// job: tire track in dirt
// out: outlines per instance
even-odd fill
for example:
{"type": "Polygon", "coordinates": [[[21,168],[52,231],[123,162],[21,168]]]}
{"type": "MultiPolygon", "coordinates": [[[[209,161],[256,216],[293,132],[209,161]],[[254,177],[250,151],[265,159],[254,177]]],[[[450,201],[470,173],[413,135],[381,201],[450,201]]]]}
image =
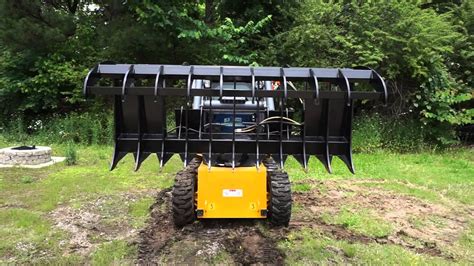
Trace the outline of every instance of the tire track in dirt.
{"type": "Polygon", "coordinates": [[[160,192],[157,196],[157,201],[150,207],[151,215],[147,227],[139,233],[138,250],[139,250],[137,264],[170,264],[196,264],[210,262],[222,253],[228,254],[233,263],[246,265],[253,264],[271,264],[280,265],[284,263],[285,254],[278,248],[277,243],[285,237],[276,235],[271,237],[262,232],[257,225],[258,221],[252,220],[234,220],[230,219],[204,220],[179,228],[175,228],[172,219],[170,204],[171,197],[170,193],[171,188],[160,192]]]}
{"type": "Polygon", "coordinates": [[[151,215],[147,226],[139,234],[138,246],[139,250],[137,264],[189,264],[216,263],[215,258],[227,254],[219,263],[254,264],[283,264],[286,254],[277,246],[281,241],[287,239],[288,234],[306,228],[314,229],[336,240],[342,240],[351,243],[390,245],[397,245],[416,253],[442,258],[451,261],[456,261],[454,256],[446,252],[444,248],[453,242],[466,225],[466,221],[456,218],[456,212],[435,204],[428,203],[415,198],[377,189],[358,186],[361,181],[340,180],[312,181],[308,180],[312,187],[310,191],[293,193],[294,206],[299,206],[300,211],[295,211],[289,227],[272,227],[264,221],[221,219],[202,220],[178,229],[174,227],[171,211],[171,188],[158,193],[156,201],[150,208],[151,215]],[[374,237],[358,233],[338,224],[329,224],[321,218],[324,211],[334,216],[347,204],[370,209],[377,217],[394,225],[393,233],[382,237],[374,237]],[[436,215],[454,221],[457,230],[453,236],[451,227],[438,229],[434,234],[425,228],[420,229],[414,228],[410,221],[410,217],[425,217],[430,215],[436,215]]]}

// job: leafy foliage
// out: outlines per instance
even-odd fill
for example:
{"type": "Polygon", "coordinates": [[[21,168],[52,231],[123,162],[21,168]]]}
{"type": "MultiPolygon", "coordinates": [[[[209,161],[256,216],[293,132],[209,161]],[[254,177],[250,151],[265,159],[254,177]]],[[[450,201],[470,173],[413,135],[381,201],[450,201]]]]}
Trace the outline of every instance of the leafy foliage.
{"type": "MultiPolygon", "coordinates": [[[[305,0],[301,1],[246,1],[182,0],[174,1],[64,0],[52,1],[0,0],[0,122],[10,123],[19,119],[28,124],[39,115],[44,115],[96,108],[82,98],[82,80],[89,68],[101,61],[148,63],[194,64],[283,65],[330,67],[344,67],[367,66],[378,70],[386,79],[392,93],[387,115],[398,121],[418,120],[425,130],[424,137],[446,144],[456,142],[455,127],[473,123],[474,49],[474,0],[432,1],[398,1],[378,2],[305,0]]],[[[369,109],[363,103],[361,109],[369,109]]]]}
{"type": "MultiPolygon", "coordinates": [[[[384,3],[367,2],[363,4],[348,4],[309,0],[304,3],[305,8],[289,11],[296,14],[295,25],[287,31],[277,35],[277,43],[282,45],[283,49],[273,46],[272,64],[311,65],[341,67],[352,66],[368,66],[379,70],[388,81],[390,88],[394,95],[390,108],[392,115],[397,116],[411,114],[427,125],[434,128],[473,123],[474,111],[468,103],[473,100],[472,87],[469,83],[471,63],[467,62],[472,55],[472,45],[465,46],[473,36],[468,31],[471,26],[472,8],[468,1],[459,8],[457,17],[451,12],[439,13],[433,8],[424,9],[417,3],[393,1],[384,3]],[[449,64],[457,65],[466,73],[460,73],[450,69],[449,64]],[[467,28],[463,28],[463,23],[452,23],[459,18],[465,19],[467,28]],[[461,50],[465,53],[461,56],[455,54],[456,49],[461,50]],[[462,66],[452,60],[462,61],[462,66]]],[[[433,129],[433,137],[442,142],[446,142],[445,136],[441,136],[433,129]]]]}

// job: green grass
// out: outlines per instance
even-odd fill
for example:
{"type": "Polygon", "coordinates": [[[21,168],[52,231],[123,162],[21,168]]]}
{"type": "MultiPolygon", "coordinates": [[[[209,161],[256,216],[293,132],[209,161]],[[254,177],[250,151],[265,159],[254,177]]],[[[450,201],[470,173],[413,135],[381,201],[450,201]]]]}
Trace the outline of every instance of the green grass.
{"type": "Polygon", "coordinates": [[[12,208],[8,209],[0,209],[0,220],[2,225],[0,228],[0,250],[1,258],[16,257],[16,262],[26,262],[30,261],[43,252],[60,252],[58,246],[60,239],[66,237],[63,233],[53,228],[50,222],[39,213],[33,211],[17,208],[12,208]]]}
{"type": "Polygon", "coordinates": [[[311,190],[311,185],[306,183],[295,183],[297,184],[293,184],[292,189],[292,191],[302,192],[306,192],[311,190]]]}
{"type": "MultiPolygon", "coordinates": [[[[64,162],[40,169],[4,168],[0,169],[0,206],[8,206],[8,208],[0,208],[0,251],[0,262],[7,262],[9,258],[13,258],[17,261],[60,264],[68,264],[90,260],[80,256],[73,255],[65,257],[61,255],[65,251],[59,244],[60,239],[67,239],[67,233],[54,228],[48,216],[50,212],[60,206],[68,205],[75,208],[79,208],[90,202],[102,196],[112,196],[111,202],[106,202],[103,211],[105,216],[104,223],[116,223],[115,219],[129,219],[129,223],[137,229],[143,226],[148,216],[148,209],[154,200],[150,197],[141,198],[134,202],[122,202],[123,198],[114,196],[123,193],[135,193],[139,195],[145,190],[166,188],[172,185],[175,173],[182,166],[177,157],[172,158],[169,164],[160,172],[156,158],[151,157],[144,162],[139,172],[133,172],[134,161],[131,155],[126,157],[112,173],[108,168],[112,148],[103,146],[78,147],[77,165],[67,166],[64,162]],[[55,254],[55,259],[41,256],[42,251],[48,254],[55,254]],[[112,213],[117,210],[121,212],[121,203],[125,208],[125,214],[112,213]],[[110,204],[115,206],[106,206],[110,204]]],[[[102,262],[120,260],[120,253],[131,251],[122,247],[110,252],[111,247],[103,246],[105,250],[94,255],[93,261],[102,262]]],[[[53,145],[54,155],[59,156],[64,155],[66,145],[53,145]]]]}
{"type": "Polygon", "coordinates": [[[464,246],[472,251],[474,251],[474,222],[471,221],[470,226],[469,224],[469,229],[461,236],[460,241],[459,239],[460,244],[464,246]]]}
{"type": "Polygon", "coordinates": [[[375,237],[383,237],[389,235],[393,230],[392,225],[370,214],[370,213],[367,209],[359,210],[353,210],[349,208],[342,208],[340,212],[336,215],[322,214],[322,220],[329,224],[334,224],[341,225],[346,228],[352,231],[365,235],[375,237]]]}
{"type": "Polygon", "coordinates": [[[125,241],[120,240],[116,240],[106,243],[102,244],[96,251],[92,253],[91,260],[92,260],[92,264],[97,265],[111,265],[132,264],[137,251],[136,246],[131,245],[125,241]]]}
{"type": "MultiPolygon", "coordinates": [[[[173,184],[174,174],[183,167],[177,155],[160,171],[157,158],[153,155],[145,161],[138,172],[133,172],[134,164],[133,158],[130,154],[120,162],[116,170],[110,172],[108,168],[112,147],[97,146],[76,146],[76,165],[67,166],[64,162],[40,169],[0,168],[0,264],[11,263],[68,264],[130,264],[136,256],[136,247],[127,240],[111,240],[98,236],[95,248],[87,255],[74,254],[64,255],[66,251],[61,242],[69,240],[70,234],[55,227],[50,216],[52,210],[64,206],[80,209],[85,208],[99,199],[103,199],[102,206],[97,207],[104,223],[116,226],[117,221],[125,219],[130,226],[138,230],[144,226],[149,214],[149,207],[155,202],[149,190],[169,187],[173,184]],[[124,195],[135,195],[132,200],[125,200],[124,195]]],[[[412,196],[422,200],[444,204],[443,197],[457,204],[470,206],[474,205],[474,154],[472,149],[460,148],[439,153],[425,152],[410,154],[399,154],[381,151],[369,154],[354,154],[357,175],[351,175],[341,160],[333,158],[333,174],[328,174],[317,160],[312,157],[309,163],[309,172],[305,173],[294,159],[290,158],[285,167],[293,181],[298,181],[292,186],[293,191],[311,193],[314,185],[305,182],[312,179],[327,180],[361,179],[360,185],[412,196]]],[[[417,254],[397,246],[373,244],[350,243],[335,240],[319,232],[310,229],[301,231],[290,231],[288,239],[279,244],[287,256],[287,262],[292,264],[333,263],[376,264],[418,264],[445,263],[437,259],[417,254]]],[[[326,222],[341,225],[354,232],[375,237],[385,236],[394,230],[391,225],[377,219],[369,210],[357,210],[348,207],[335,215],[323,217],[326,222]]],[[[451,249],[462,258],[472,258],[474,228],[472,224],[451,249]]],[[[67,145],[52,145],[55,156],[64,156],[68,149],[67,145]]],[[[436,223],[437,221],[416,220],[412,223],[422,227],[424,222],[436,223]]],[[[215,262],[227,261],[228,254],[223,253],[215,262]]],[[[0,147],[11,146],[0,135],[0,147]]],[[[302,206],[297,204],[292,207],[294,212],[302,211],[302,206]]],[[[324,193],[324,184],[316,188],[324,193]]]]}
{"type": "Polygon", "coordinates": [[[386,189],[403,194],[413,196],[425,200],[432,202],[440,202],[441,200],[438,192],[426,188],[410,187],[409,184],[399,183],[393,183],[397,181],[391,181],[393,182],[388,181],[383,183],[374,183],[366,182],[359,184],[371,188],[379,188],[386,189]]]}
{"type": "Polygon", "coordinates": [[[470,223],[467,230],[462,234],[458,240],[451,248],[451,252],[455,254],[460,257],[462,257],[471,262],[471,266],[474,259],[474,221],[470,221],[470,223]]]}
{"type": "Polygon", "coordinates": [[[440,195],[464,204],[474,204],[474,150],[469,148],[457,148],[440,153],[430,152],[423,152],[411,154],[400,154],[382,151],[368,154],[354,154],[354,163],[356,167],[356,174],[352,175],[340,159],[334,157],[332,165],[333,174],[328,174],[320,162],[312,157],[309,162],[309,170],[306,174],[295,159],[290,157],[285,167],[293,181],[309,179],[344,179],[349,177],[353,178],[395,181],[402,183],[410,183],[423,188],[418,190],[388,183],[378,184],[389,190],[406,193],[426,199],[435,199],[440,195]]]}
{"type": "Polygon", "coordinates": [[[130,216],[134,218],[133,222],[133,226],[136,228],[142,228],[144,225],[147,218],[148,218],[150,206],[154,203],[155,199],[151,197],[146,197],[130,204],[129,208],[129,212],[130,216]]]}
{"type": "Polygon", "coordinates": [[[10,205],[19,202],[32,210],[49,211],[54,209],[60,204],[68,204],[72,199],[85,198],[100,194],[113,194],[121,191],[136,190],[143,190],[153,188],[162,188],[171,186],[176,171],[180,168],[179,159],[174,157],[168,165],[160,173],[157,163],[151,158],[144,162],[139,172],[133,172],[133,158],[130,154],[120,162],[116,170],[111,173],[108,169],[110,148],[96,147],[83,147],[79,152],[79,159],[77,165],[73,167],[67,166],[62,163],[47,168],[37,169],[26,169],[14,168],[2,169],[0,176],[0,188],[3,192],[0,198],[0,205],[10,205]],[[24,183],[24,176],[34,176],[35,182],[24,183]]]}
{"type": "Polygon", "coordinates": [[[279,247],[287,252],[286,263],[290,265],[308,265],[316,263],[321,264],[351,264],[384,265],[410,265],[419,264],[423,265],[430,264],[449,264],[445,260],[428,256],[417,254],[394,245],[369,244],[351,243],[344,241],[335,240],[328,236],[316,230],[307,229],[292,232],[288,235],[286,240],[280,242],[279,247]]]}

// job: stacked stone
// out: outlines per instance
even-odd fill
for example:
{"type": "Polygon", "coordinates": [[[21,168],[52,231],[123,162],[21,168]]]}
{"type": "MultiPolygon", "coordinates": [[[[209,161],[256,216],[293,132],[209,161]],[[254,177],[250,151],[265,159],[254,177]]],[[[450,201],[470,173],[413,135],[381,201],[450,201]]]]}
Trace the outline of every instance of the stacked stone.
{"type": "Polygon", "coordinates": [[[51,161],[51,148],[38,146],[34,149],[30,150],[17,150],[9,148],[0,149],[0,164],[13,165],[18,165],[16,164],[25,165],[36,165],[46,163],[51,161]]]}

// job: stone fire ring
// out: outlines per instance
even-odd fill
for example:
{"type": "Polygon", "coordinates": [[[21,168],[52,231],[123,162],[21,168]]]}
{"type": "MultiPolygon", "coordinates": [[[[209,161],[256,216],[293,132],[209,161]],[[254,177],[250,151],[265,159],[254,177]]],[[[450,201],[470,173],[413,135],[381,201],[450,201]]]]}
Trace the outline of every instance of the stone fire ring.
{"type": "Polygon", "coordinates": [[[12,147],[0,149],[0,167],[12,167],[17,166],[31,168],[39,168],[53,164],[64,160],[64,157],[51,157],[52,151],[50,147],[41,146],[37,146],[33,149],[15,149],[15,147],[12,147]]]}

